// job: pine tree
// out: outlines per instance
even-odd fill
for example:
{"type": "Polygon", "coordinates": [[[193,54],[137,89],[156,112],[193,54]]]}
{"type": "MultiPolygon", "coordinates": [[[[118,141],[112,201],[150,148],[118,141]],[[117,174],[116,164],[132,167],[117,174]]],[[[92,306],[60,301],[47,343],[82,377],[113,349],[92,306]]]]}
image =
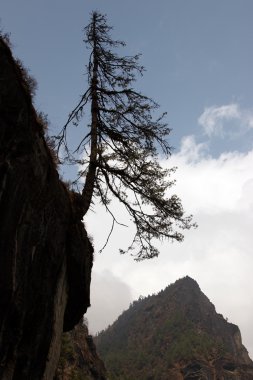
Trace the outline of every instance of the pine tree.
{"type": "MultiPolygon", "coordinates": [[[[165,120],[165,113],[155,119],[154,115],[159,105],[150,98],[132,88],[138,74],[143,75],[144,67],[139,64],[139,55],[121,57],[115,52],[115,48],[126,46],[124,42],[112,39],[110,34],[112,27],[108,26],[106,16],[96,12],[92,12],[90,24],[85,29],[85,42],[90,50],[89,61],[87,67],[88,86],[80,101],[71,113],[58,138],[58,147],[64,146],[66,153],[66,158],[72,163],[81,165],[82,169],[79,173],[78,179],[84,178],[84,185],[82,191],[82,212],[83,216],[87,213],[95,197],[100,198],[101,202],[111,214],[113,220],[112,229],[117,219],[110,209],[110,200],[114,197],[124,205],[136,227],[136,234],[128,250],[133,250],[137,260],[152,258],[158,255],[158,250],[153,244],[153,239],[164,239],[183,241],[183,235],[178,229],[189,229],[192,225],[190,216],[186,218],[180,200],[175,194],[168,198],[166,194],[168,190],[175,182],[170,178],[176,168],[163,169],[159,163],[158,154],[170,155],[171,149],[167,141],[170,130],[165,120]],[[74,152],[70,151],[67,140],[67,129],[72,124],[79,125],[88,105],[90,105],[90,122],[74,152]]],[[[126,252],[120,249],[121,254],[126,252]]]]}

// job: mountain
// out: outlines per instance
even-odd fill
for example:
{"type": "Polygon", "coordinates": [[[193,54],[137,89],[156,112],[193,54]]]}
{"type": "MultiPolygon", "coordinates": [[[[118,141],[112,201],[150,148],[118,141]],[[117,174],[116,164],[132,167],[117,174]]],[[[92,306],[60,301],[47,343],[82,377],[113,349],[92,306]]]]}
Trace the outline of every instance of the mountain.
{"type": "Polygon", "coordinates": [[[131,304],[130,308],[121,315],[115,323],[96,337],[95,341],[98,351],[106,366],[110,380],[178,380],[182,379],[189,380],[198,379],[219,380],[253,380],[253,363],[241,341],[241,335],[238,327],[224,319],[221,314],[217,314],[214,306],[202,292],[196,282],[188,276],[177,281],[156,295],[141,298],[131,304]]]}

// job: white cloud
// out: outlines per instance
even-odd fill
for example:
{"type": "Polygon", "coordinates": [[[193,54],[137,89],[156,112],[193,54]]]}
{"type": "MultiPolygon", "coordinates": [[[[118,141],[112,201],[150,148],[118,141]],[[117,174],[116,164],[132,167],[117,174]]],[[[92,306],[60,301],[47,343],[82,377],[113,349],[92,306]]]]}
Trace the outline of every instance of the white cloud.
{"type": "MultiPolygon", "coordinates": [[[[194,218],[199,225],[198,229],[187,231],[185,235],[185,241],[181,244],[160,244],[160,258],[139,263],[134,262],[130,256],[118,254],[118,249],[122,244],[126,246],[131,239],[134,231],[133,227],[125,228],[116,227],[116,231],[104,252],[96,256],[93,274],[100,276],[106,270],[123,282],[131,289],[130,294],[136,299],[140,294],[145,295],[157,292],[177,279],[186,275],[190,275],[197,280],[201,288],[215,305],[217,311],[239,326],[242,332],[243,341],[253,358],[253,335],[251,323],[253,316],[253,300],[251,295],[253,290],[253,279],[252,275],[253,259],[252,249],[253,243],[252,229],[253,221],[253,151],[244,154],[235,152],[223,153],[218,159],[207,155],[207,148],[205,144],[196,144],[194,137],[187,137],[183,140],[180,152],[172,157],[167,161],[163,161],[164,166],[177,166],[178,170],[175,175],[177,182],[172,191],[178,194],[181,198],[186,212],[194,214],[194,218]]],[[[89,216],[87,220],[88,229],[91,233],[98,248],[102,245],[110,228],[108,216],[99,209],[98,213],[89,216]]],[[[94,303],[104,291],[102,280],[99,284],[95,281],[93,285],[93,309],[95,314],[104,318],[104,314],[99,305],[94,303]]],[[[121,304],[120,288],[115,279],[115,286],[110,287],[114,301],[110,301],[111,305],[119,314],[127,306],[121,304]]],[[[119,220],[125,220],[126,216],[117,204],[117,210],[120,216],[119,220]]]]}
{"type": "Polygon", "coordinates": [[[182,140],[180,152],[175,156],[173,157],[176,157],[176,162],[180,161],[181,164],[182,160],[184,162],[197,162],[202,158],[206,157],[208,150],[208,146],[206,143],[202,143],[196,144],[194,136],[185,136],[182,140]]]}
{"type": "Polygon", "coordinates": [[[209,213],[216,213],[222,210],[234,210],[237,206],[238,199],[241,197],[242,189],[245,182],[253,177],[253,173],[250,166],[253,161],[253,150],[247,153],[229,152],[222,153],[218,158],[214,158],[208,154],[207,146],[203,143],[197,144],[193,136],[188,136],[182,140],[182,144],[180,152],[172,157],[166,164],[179,167],[176,173],[177,183],[176,191],[181,196],[186,209],[190,207],[190,212],[195,213],[201,210],[208,210],[209,213]]]}
{"type": "Polygon", "coordinates": [[[198,122],[203,128],[205,134],[210,137],[213,136],[225,138],[223,137],[227,136],[232,137],[236,136],[241,133],[245,133],[249,128],[253,128],[253,111],[241,108],[239,104],[235,103],[231,103],[231,104],[219,106],[213,106],[205,108],[204,112],[199,116],[198,122]]]}

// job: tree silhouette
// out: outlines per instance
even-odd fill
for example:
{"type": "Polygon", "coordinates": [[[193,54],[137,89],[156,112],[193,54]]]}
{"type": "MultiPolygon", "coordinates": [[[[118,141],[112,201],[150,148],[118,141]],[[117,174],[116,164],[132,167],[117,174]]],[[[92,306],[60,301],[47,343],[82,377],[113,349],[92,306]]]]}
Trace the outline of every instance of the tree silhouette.
{"type": "MultiPolygon", "coordinates": [[[[115,48],[125,46],[124,42],[111,39],[110,32],[112,27],[108,26],[106,16],[96,12],[92,12],[90,24],[85,28],[85,42],[90,50],[89,61],[87,67],[88,86],[81,99],[70,115],[58,138],[58,148],[64,146],[66,154],[65,159],[72,163],[81,165],[77,181],[84,177],[84,183],[81,196],[82,202],[82,216],[87,213],[95,197],[100,198],[101,202],[111,214],[113,220],[112,229],[117,219],[110,209],[110,200],[114,197],[124,205],[136,227],[136,233],[131,245],[127,250],[133,250],[138,260],[154,257],[158,255],[158,251],[153,244],[153,239],[167,238],[173,240],[182,241],[184,235],[177,229],[189,229],[192,225],[190,216],[186,218],[180,200],[175,194],[167,199],[166,192],[175,182],[169,178],[176,168],[164,169],[160,166],[158,159],[158,153],[163,153],[167,158],[170,154],[171,149],[166,139],[170,131],[164,119],[165,113],[158,117],[154,117],[158,104],[148,97],[134,90],[132,86],[136,79],[137,74],[143,74],[144,67],[139,64],[139,55],[121,57],[115,52],[115,48]],[[87,128],[83,128],[83,135],[77,147],[72,152],[68,146],[67,129],[72,124],[78,126],[89,104],[90,110],[90,123],[87,128]]],[[[121,254],[126,252],[120,249],[121,254]]]]}

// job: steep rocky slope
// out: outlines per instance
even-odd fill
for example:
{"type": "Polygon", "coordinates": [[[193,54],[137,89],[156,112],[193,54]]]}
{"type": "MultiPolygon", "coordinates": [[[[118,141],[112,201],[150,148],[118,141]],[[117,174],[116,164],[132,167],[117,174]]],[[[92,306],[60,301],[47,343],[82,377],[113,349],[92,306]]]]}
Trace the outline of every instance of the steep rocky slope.
{"type": "Polygon", "coordinates": [[[0,379],[27,380],[52,379],[58,363],[62,331],[72,329],[78,322],[89,305],[90,281],[93,250],[83,225],[78,216],[78,196],[68,191],[66,187],[59,179],[52,153],[46,144],[42,122],[33,107],[29,88],[31,84],[23,69],[13,58],[10,50],[4,39],[0,37],[0,215],[1,219],[0,228],[0,379]]]}
{"type": "Polygon", "coordinates": [[[115,323],[106,330],[98,335],[95,340],[98,350],[106,365],[110,379],[133,380],[169,380],[191,379],[226,380],[253,380],[253,364],[245,348],[242,344],[240,332],[237,326],[226,321],[222,315],[216,313],[215,308],[208,299],[201,291],[197,283],[189,277],[181,279],[158,294],[134,302],[129,309],[122,314],[115,323]]]}
{"type": "Polygon", "coordinates": [[[106,380],[106,372],[104,364],[98,356],[96,350],[96,348],[93,342],[92,336],[89,335],[87,327],[83,321],[80,321],[78,325],[71,331],[63,334],[61,352],[59,364],[56,376],[54,380],[106,380]]]}

